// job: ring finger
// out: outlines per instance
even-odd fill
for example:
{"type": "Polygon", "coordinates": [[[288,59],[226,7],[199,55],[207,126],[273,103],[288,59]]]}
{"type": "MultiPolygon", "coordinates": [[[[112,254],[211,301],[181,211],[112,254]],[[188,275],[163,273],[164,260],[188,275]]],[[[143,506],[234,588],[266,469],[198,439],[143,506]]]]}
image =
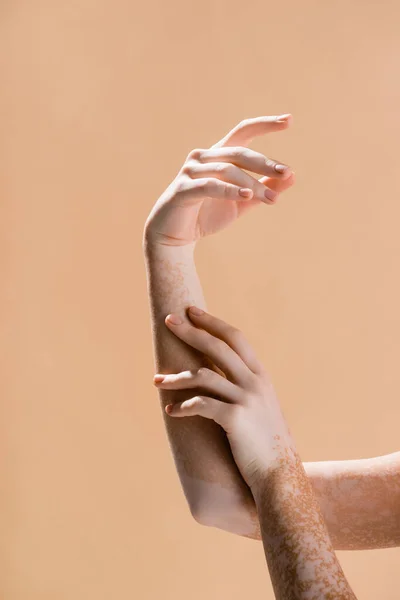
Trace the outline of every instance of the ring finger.
{"type": "Polygon", "coordinates": [[[242,188],[248,188],[252,190],[254,194],[254,198],[258,199],[264,202],[273,201],[277,198],[278,192],[267,187],[256,179],[235,165],[228,163],[209,163],[187,162],[182,172],[193,179],[212,177],[233,184],[242,188]]]}

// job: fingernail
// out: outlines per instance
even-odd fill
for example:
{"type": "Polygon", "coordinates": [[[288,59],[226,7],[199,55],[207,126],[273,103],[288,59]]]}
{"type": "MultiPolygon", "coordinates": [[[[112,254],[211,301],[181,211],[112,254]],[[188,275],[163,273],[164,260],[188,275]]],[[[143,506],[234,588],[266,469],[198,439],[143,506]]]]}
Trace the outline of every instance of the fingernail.
{"type": "Polygon", "coordinates": [[[278,164],[274,166],[275,171],[277,171],[279,173],[285,173],[288,167],[284,165],[280,164],[278,164]]]}
{"type": "Polygon", "coordinates": [[[278,194],[277,192],[268,188],[265,189],[264,196],[269,200],[273,202],[278,194]]]}
{"type": "Polygon", "coordinates": [[[158,383],[163,381],[164,379],[164,375],[159,374],[155,374],[157,375],[154,375],[153,381],[158,383]]]}
{"type": "Polygon", "coordinates": [[[285,122],[291,117],[291,114],[287,113],[289,114],[285,114],[278,116],[277,121],[278,123],[285,122]]]}
{"type": "Polygon", "coordinates": [[[171,414],[173,407],[173,405],[172,404],[168,404],[165,408],[166,412],[169,414],[171,414]]]}
{"type": "Polygon", "coordinates": [[[190,313],[196,316],[200,316],[204,314],[204,311],[201,309],[197,307],[193,306],[192,305],[189,309],[190,313]]]}
{"type": "Polygon", "coordinates": [[[183,323],[183,320],[177,315],[172,314],[168,315],[166,319],[168,322],[169,323],[174,325],[178,325],[183,323]]]}
{"type": "Polygon", "coordinates": [[[239,195],[243,197],[248,197],[252,196],[253,193],[251,189],[247,188],[241,188],[239,191],[239,195]]]}

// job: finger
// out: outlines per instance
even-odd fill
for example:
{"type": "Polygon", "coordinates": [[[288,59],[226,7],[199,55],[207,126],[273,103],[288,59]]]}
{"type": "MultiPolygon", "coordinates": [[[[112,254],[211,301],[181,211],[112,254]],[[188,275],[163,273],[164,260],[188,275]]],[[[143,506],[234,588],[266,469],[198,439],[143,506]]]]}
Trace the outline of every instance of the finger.
{"type": "Polygon", "coordinates": [[[168,404],[165,409],[170,416],[176,417],[199,416],[214,420],[217,423],[227,431],[230,429],[233,421],[234,413],[236,406],[216,399],[204,396],[196,396],[196,397],[174,404],[168,404]]]}
{"type": "MultiPolygon", "coordinates": [[[[271,205],[276,204],[279,199],[280,192],[284,191],[293,185],[295,181],[295,175],[293,171],[288,178],[284,180],[266,177],[260,178],[259,182],[263,183],[264,181],[269,188],[278,192],[278,194],[275,199],[268,202],[271,205]]],[[[244,201],[239,202],[237,207],[238,213],[238,217],[243,215],[245,213],[250,209],[263,203],[257,198],[251,198],[244,201]]]]}
{"type": "Polygon", "coordinates": [[[274,200],[277,195],[276,191],[271,190],[257,179],[244,171],[235,165],[228,163],[216,163],[210,162],[205,164],[193,161],[186,164],[182,172],[193,179],[208,178],[215,178],[235,185],[240,188],[247,188],[253,190],[254,197],[264,202],[274,200]]]}
{"type": "Polygon", "coordinates": [[[189,370],[174,374],[158,374],[154,376],[154,384],[159,388],[171,390],[197,388],[201,388],[214,395],[219,396],[231,402],[239,403],[243,398],[243,391],[237,386],[218,373],[205,367],[199,369],[194,371],[189,370]]]}
{"type": "Polygon", "coordinates": [[[292,115],[288,114],[284,115],[276,116],[264,116],[246,119],[242,121],[237,125],[226,135],[211,147],[240,146],[247,146],[254,138],[271,132],[284,130],[292,123],[292,115]]]}
{"type": "Polygon", "coordinates": [[[222,320],[192,305],[188,310],[188,316],[194,324],[224,342],[237,354],[252,372],[259,373],[264,370],[253,349],[241,331],[222,320]]]}
{"type": "Polygon", "coordinates": [[[295,181],[295,172],[292,171],[288,177],[284,179],[280,179],[269,177],[263,177],[258,180],[261,184],[268,186],[268,188],[272,189],[280,193],[286,190],[294,185],[295,181]]]}
{"type": "Polygon", "coordinates": [[[248,368],[243,361],[228,344],[207,332],[194,326],[190,320],[184,320],[177,315],[167,315],[165,322],[168,328],[179,338],[190,346],[196,349],[211,359],[214,364],[223,371],[230,381],[239,383],[245,381],[250,373],[248,368]]]}
{"type": "Polygon", "coordinates": [[[265,157],[263,154],[245,147],[236,146],[232,147],[213,148],[197,151],[196,160],[201,163],[213,162],[227,162],[249,171],[263,175],[275,177],[280,179],[288,177],[292,171],[289,166],[275,160],[265,157]]]}
{"type": "Polygon", "coordinates": [[[249,188],[242,188],[233,184],[222,181],[216,178],[208,177],[196,179],[192,179],[188,177],[187,180],[182,183],[180,189],[175,193],[176,198],[180,198],[187,199],[188,204],[197,202],[199,198],[205,199],[206,198],[230,200],[243,200],[243,198],[251,198],[253,195],[253,191],[249,188]]]}

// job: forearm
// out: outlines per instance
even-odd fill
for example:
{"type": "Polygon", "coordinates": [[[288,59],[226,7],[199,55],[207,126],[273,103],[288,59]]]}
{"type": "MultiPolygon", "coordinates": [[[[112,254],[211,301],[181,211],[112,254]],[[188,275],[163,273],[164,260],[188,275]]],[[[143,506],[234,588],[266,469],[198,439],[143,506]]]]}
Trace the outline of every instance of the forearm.
{"type": "Polygon", "coordinates": [[[308,598],[326,598],[348,600],[355,598],[335,554],[323,516],[312,486],[293,444],[277,436],[276,457],[272,457],[262,481],[253,492],[260,522],[263,545],[272,583],[277,600],[300,600],[308,598]]]}
{"type": "MultiPolygon", "coordinates": [[[[242,536],[259,537],[257,518],[249,517],[250,511],[241,509],[253,503],[251,492],[241,476],[234,461],[226,435],[222,428],[214,422],[197,416],[178,421],[168,417],[163,409],[163,416],[170,447],[183,490],[194,517],[208,525],[217,525],[223,522],[242,536]]],[[[164,322],[166,315],[173,312],[187,320],[186,309],[191,303],[206,309],[201,286],[194,263],[194,246],[157,246],[149,242],[144,235],[144,246],[156,371],[162,373],[172,373],[204,366],[213,367],[206,358],[178,339],[169,331],[164,322]]],[[[169,403],[174,403],[198,394],[201,390],[192,389],[175,391],[158,390],[162,408],[169,403]]]]}
{"type": "MultiPolygon", "coordinates": [[[[400,543],[400,451],[386,456],[355,460],[308,462],[302,464],[310,481],[319,504],[333,545],[336,550],[359,550],[398,547],[400,543]]],[[[258,519],[255,503],[253,500],[240,508],[243,518],[258,519]]],[[[239,534],[232,519],[230,524],[222,524],[222,529],[239,534]]],[[[258,529],[252,539],[261,540],[261,535],[258,529]]]]}
{"type": "Polygon", "coordinates": [[[321,508],[334,548],[340,550],[354,550],[396,547],[400,545],[400,452],[368,459],[305,463],[305,468],[321,508]]]}

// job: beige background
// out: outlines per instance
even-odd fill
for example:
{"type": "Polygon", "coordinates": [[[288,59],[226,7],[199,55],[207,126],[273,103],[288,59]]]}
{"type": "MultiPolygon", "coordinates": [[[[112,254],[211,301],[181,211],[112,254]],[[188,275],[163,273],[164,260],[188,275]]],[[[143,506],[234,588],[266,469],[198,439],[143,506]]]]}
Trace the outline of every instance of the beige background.
{"type": "MultiPolygon", "coordinates": [[[[243,329],[268,366],[304,460],[357,458],[398,451],[400,370],[399,199],[399,9],[397,1],[273,2],[225,0],[182,1],[72,0],[68,2],[4,0],[1,6],[1,268],[1,393],[0,595],[3,600],[164,599],[273,598],[261,543],[197,525],[190,517],[169,452],[156,393],[152,386],[153,364],[141,238],[145,217],[192,147],[211,145],[244,117],[291,111],[296,120],[290,131],[254,142],[253,148],[293,165],[298,182],[275,207],[262,207],[197,248],[198,266],[210,310],[243,329]]],[[[399,550],[338,553],[350,581],[361,600],[399,598],[399,550]]]]}

